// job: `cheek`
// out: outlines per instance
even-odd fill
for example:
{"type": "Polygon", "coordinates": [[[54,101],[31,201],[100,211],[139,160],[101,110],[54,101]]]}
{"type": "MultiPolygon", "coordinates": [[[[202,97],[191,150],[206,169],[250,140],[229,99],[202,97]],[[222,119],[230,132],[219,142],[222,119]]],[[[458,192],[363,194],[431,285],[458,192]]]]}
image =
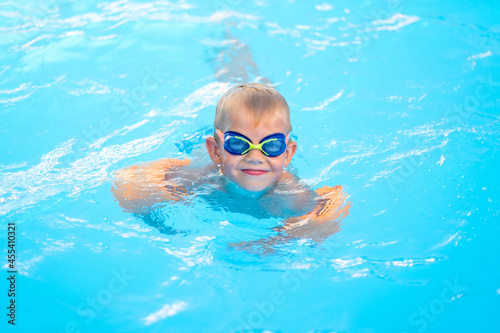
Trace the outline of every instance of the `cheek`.
{"type": "Polygon", "coordinates": [[[223,157],[223,165],[225,168],[227,170],[236,168],[237,165],[240,159],[240,157],[226,153],[223,157]]]}
{"type": "Polygon", "coordinates": [[[285,161],[284,157],[279,157],[271,160],[270,162],[272,169],[276,172],[280,172],[283,170],[284,166],[284,161],[285,161]]]}

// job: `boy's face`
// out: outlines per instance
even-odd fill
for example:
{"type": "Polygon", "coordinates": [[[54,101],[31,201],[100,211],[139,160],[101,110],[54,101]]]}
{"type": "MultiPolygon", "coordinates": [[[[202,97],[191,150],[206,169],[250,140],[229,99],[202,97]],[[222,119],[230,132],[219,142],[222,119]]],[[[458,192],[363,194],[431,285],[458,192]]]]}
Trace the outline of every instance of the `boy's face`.
{"type": "MultiPolygon", "coordinates": [[[[284,168],[289,164],[296,149],[296,142],[288,141],[287,148],[284,153],[276,157],[269,157],[265,155],[259,149],[252,149],[247,153],[243,155],[232,155],[224,149],[223,144],[217,145],[214,138],[211,137],[207,139],[207,148],[212,159],[217,164],[221,164],[221,170],[230,180],[249,191],[256,192],[265,190],[273,186],[280,177],[284,168]]],[[[252,115],[247,113],[244,117],[237,115],[233,116],[227,127],[226,131],[232,131],[242,134],[251,140],[254,144],[258,144],[264,137],[277,133],[281,133],[285,134],[286,124],[282,115],[278,114],[263,117],[256,123],[252,115]]]]}

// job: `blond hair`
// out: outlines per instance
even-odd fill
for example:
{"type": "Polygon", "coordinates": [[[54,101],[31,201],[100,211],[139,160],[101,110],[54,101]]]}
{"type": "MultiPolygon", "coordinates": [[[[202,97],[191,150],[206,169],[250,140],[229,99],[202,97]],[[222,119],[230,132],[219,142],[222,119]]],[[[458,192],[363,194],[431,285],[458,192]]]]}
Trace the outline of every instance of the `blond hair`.
{"type": "Polygon", "coordinates": [[[258,83],[250,83],[233,87],[224,94],[220,99],[217,105],[214,123],[214,127],[219,129],[225,132],[232,116],[240,112],[247,112],[252,115],[256,122],[266,115],[271,115],[282,114],[285,120],[286,126],[286,135],[291,131],[290,114],[289,107],[283,96],[273,88],[264,84],[258,83]]]}

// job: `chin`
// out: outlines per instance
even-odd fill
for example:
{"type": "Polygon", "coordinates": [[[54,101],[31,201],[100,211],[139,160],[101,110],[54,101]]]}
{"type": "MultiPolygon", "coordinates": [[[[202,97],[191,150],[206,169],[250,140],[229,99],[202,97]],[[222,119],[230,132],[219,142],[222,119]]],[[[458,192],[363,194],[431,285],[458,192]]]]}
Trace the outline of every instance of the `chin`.
{"type": "Polygon", "coordinates": [[[241,187],[250,192],[261,192],[266,190],[271,186],[259,185],[255,184],[257,185],[253,185],[241,186],[241,187]]]}

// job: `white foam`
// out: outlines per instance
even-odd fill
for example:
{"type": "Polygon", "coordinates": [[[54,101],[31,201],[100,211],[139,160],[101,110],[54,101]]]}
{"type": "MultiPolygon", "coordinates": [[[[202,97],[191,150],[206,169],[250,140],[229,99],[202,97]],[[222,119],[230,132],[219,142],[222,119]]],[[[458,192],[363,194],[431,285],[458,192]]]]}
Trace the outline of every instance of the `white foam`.
{"type": "Polygon", "coordinates": [[[184,310],[188,307],[187,303],[181,301],[177,301],[171,305],[170,304],[166,304],[159,310],[141,319],[145,324],[147,326],[158,321],[175,315],[180,312],[184,310]]]}

